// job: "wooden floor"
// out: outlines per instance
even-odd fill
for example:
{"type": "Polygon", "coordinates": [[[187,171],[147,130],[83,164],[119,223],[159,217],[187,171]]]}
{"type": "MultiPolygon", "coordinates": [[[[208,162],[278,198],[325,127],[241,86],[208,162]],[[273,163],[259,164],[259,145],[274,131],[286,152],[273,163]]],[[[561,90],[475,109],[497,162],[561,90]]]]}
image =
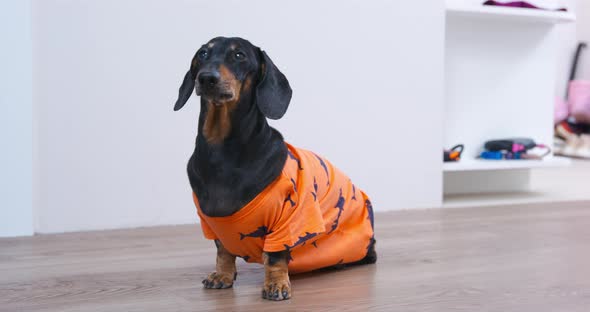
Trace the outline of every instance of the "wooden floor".
{"type": "Polygon", "coordinates": [[[293,310],[302,311],[354,310],[411,311],[586,311],[590,311],[590,202],[571,202],[566,204],[411,211],[376,214],[379,264],[347,269],[342,271],[301,275],[292,277],[294,299],[284,302],[267,302],[260,298],[263,271],[259,265],[247,265],[239,260],[239,276],[233,290],[203,290],[200,280],[214,268],[214,246],[203,239],[197,225],[39,236],[31,238],[0,239],[0,311],[194,311],[207,310],[234,311],[238,310],[275,311],[293,310]]]}

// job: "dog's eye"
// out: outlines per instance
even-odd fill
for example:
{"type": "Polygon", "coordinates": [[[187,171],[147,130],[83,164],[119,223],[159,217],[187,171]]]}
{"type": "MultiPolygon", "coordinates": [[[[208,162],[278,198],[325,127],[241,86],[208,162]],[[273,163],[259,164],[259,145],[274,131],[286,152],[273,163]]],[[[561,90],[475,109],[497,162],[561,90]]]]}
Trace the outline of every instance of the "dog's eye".
{"type": "Polygon", "coordinates": [[[245,59],[246,56],[245,55],[243,52],[238,52],[240,51],[236,52],[235,52],[234,56],[237,60],[241,60],[245,59]]]}
{"type": "Polygon", "coordinates": [[[206,59],[208,56],[209,55],[207,50],[202,50],[197,53],[198,58],[202,60],[206,59]]]}

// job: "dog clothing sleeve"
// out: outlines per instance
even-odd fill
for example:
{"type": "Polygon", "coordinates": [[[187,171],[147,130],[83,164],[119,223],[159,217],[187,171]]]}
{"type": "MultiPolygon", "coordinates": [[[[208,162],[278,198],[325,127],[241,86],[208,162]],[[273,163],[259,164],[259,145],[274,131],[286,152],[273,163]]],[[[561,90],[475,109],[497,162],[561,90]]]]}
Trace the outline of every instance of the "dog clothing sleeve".
{"type": "Polygon", "coordinates": [[[263,250],[267,252],[272,252],[281,251],[295,247],[305,243],[305,239],[315,236],[325,231],[323,218],[321,209],[318,202],[314,200],[311,194],[303,192],[299,193],[294,189],[286,196],[281,196],[289,199],[284,202],[279,218],[276,223],[270,228],[271,232],[265,239],[263,250]]]}
{"type": "MultiPolygon", "coordinates": [[[[218,239],[218,238],[214,231],[212,230],[203,217],[200,217],[200,222],[201,227],[203,234],[207,239],[214,240],[218,239]]],[[[199,205],[198,200],[195,193],[193,191],[193,200],[196,206],[198,207],[199,205]]],[[[201,216],[200,210],[198,209],[197,209],[199,216],[201,216]]]]}

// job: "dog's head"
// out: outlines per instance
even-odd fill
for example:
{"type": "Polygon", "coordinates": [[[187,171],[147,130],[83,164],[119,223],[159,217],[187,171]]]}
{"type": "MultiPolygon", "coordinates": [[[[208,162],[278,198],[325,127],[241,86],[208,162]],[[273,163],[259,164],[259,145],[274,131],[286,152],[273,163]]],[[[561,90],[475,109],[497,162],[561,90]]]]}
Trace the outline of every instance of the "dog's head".
{"type": "Polygon", "coordinates": [[[182,108],[195,90],[197,94],[202,97],[202,102],[207,105],[207,115],[204,126],[204,131],[209,131],[208,141],[218,143],[228,135],[231,124],[231,114],[240,103],[247,102],[242,105],[255,105],[265,117],[272,119],[280,119],[286,111],[290,102],[292,91],[286,78],[273,63],[266,53],[246,40],[239,38],[216,37],[205,44],[198,50],[193,58],[189,69],[179,90],[179,96],[174,108],[175,112],[182,108]],[[247,96],[253,101],[240,101],[247,96]]]}

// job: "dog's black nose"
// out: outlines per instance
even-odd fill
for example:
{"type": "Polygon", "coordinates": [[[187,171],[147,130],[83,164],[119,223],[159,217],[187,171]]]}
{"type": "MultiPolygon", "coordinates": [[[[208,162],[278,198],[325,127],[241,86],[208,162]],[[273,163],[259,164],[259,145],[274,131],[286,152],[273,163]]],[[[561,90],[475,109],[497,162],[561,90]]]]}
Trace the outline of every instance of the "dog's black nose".
{"type": "Polygon", "coordinates": [[[219,82],[220,78],[220,76],[218,72],[200,72],[198,76],[198,80],[199,84],[206,87],[210,87],[215,85],[219,82]]]}

